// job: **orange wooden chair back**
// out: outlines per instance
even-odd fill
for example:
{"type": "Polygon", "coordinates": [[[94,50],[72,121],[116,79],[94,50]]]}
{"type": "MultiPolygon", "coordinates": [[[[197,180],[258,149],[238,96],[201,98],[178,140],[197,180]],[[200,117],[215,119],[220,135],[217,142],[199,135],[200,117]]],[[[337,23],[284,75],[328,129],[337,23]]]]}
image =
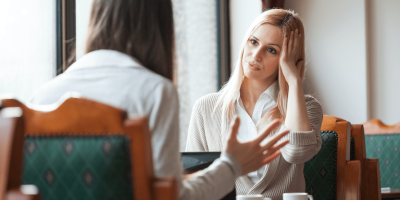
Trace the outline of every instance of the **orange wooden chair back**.
{"type": "MultiPolygon", "coordinates": [[[[58,136],[66,133],[70,136],[79,136],[83,133],[87,133],[94,136],[118,134],[124,133],[125,136],[129,138],[130,144],[131,165],[133,174],[134,190],[136,199],[146,200],[159,199],[177,199],[177,187],[174,178],[168,178],[156,179],[154,176],[151,143],[151,136],[148,125],[148,120],[143,117],[133,119],[127,118],[127,114],[122,110],[94,101],[82,98],[69,98],[58,105],[41,106],[40,111],[29,108],[15,99],[1,99],[1,108],[10,107],[18,107],[22,109],[25,126],[24,131],[27,136],[44,135],[51,136],[58,136]]],[[[20,131],[13,137],[18,138],[15,145],[12,146],[13,158],[19,160],[14,162],[13,166],[16,170],[8,176],[8,188],[17,186],[20,182],[21,178],[22,148],[24,141],[20,131]]],[[[17,128],[23,127],[19,125],[17,128]]]]}
{"type": "Polygon", "coordinates": [[[350,128],[351,126],[349,122],[339,118],[327,115],[324,115],[322,124],[321,131],[335,131],[338,135],[337,165],[337,199],[340,200],[344,199],[347,200],[353,200],[360,199],[360,181],[361,183],[360,161],[356,160],[354,161],[350,161],[350,128]]]}

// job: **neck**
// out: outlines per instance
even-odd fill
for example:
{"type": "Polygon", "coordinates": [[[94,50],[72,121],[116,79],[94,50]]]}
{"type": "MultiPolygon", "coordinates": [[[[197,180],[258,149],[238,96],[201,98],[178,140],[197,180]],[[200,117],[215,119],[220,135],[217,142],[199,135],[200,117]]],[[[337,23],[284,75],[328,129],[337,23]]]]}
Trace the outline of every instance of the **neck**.
{"type": "Polygon", "coordinates": [[[274,79],[258,80],[253,80],[246,77],[244,77],[244,79],[240,89],[240,94],[242,101],[244,101],[256,104],[257,101],[262,93],[266,90],[273,84],[275,80],[274,79]]]}

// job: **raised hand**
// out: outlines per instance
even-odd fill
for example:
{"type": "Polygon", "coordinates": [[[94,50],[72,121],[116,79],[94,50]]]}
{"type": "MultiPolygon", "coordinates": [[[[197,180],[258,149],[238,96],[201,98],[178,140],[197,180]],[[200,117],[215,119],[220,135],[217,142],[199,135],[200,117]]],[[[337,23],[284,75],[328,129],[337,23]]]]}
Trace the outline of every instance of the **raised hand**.
{"type": "Polygon", "coordinates": [[[296,31],[291,31],[290,35],[284,38],[281,56],[280,57],[280,66],[287,82],[288,82],[289,86],[299,81],[302,81],[300,77],[300,72],[301,66],[304,66],[304,60],[297,60],[298,57],[300,52],[299,45],[301,37],[301,34],[298,33],[298,29],[294,30],[296,31]]]}
{"type": "Polygon", "coordinates": [[[240,164],[242,169],[242,176],[258,169],[264,165],[269,163],[282,153],[278,150],[286,145],[289,141],[288,140],[278,143],[280,139],[290,132],[287,130],[282,132],[274,135],[267,143],[262,146],[260,143],[280,124],[280,120],[273,120],[268,124],[257,138],[251,141],[242,143],[237,140],[237,136],[238,130],[240,123],[240,119],[236,116],[230,127],[230,135],[228,139],[225,151],[235,157],[240,164]]]}

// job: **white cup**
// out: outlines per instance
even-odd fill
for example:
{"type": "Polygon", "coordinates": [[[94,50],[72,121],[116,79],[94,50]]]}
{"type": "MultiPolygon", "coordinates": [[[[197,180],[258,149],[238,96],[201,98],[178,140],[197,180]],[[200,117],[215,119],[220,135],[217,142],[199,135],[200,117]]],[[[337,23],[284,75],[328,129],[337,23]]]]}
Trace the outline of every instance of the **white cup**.
{"type": "Polygon", "coordinates": [[[261,195],[237,195],[236,198],[236,200],[273,200],[270,198],[265,198],[261,195]]]}
{"type": "Polygon", "coordinates": [[[308,193],[284,193],[283,196],[283,200],[314,200],[312,196],[313,195],[308,195],[308,193]]]}

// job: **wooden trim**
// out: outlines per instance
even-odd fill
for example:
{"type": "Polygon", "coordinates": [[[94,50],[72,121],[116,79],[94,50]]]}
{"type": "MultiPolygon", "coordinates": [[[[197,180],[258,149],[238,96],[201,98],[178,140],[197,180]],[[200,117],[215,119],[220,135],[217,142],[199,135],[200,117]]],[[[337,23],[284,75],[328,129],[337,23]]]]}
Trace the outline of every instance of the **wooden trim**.
{"type": "Polygon", "coordinates": [[[7,193],[5,199],[8,200],[39,200],[41,199],[39,194],[24,194],[19,188],[10,189],[7,193]]]}
{"type": "Polygon", "coordinates": [[[328,115],[324,115],[322,124],[321,131],[335,131],[338,135],[338,139],[337,162],[337,199],[345,199],[346,195],[346,184],[345,186],[346,178],[346,166],[350,156],[350,123],[342,119],[328,115]]]}
{"type": "Polygon", "coordinates": [[[371,199],[366,195],[366,191],[367,185],[366,178],[368,175],[365,170],[366,150],[365,140],[364,131],[363,125],[359,124],[353,124],[351,128],[351,136],[353,137],[354,141],[354,148],[355,160],[359,160],[361,168],[360,166],[361,181],[360,185],[361,191],[360,198],[363,200],[371,199]]]}
{"type": "Polygon", "coordinates": [[[365,135],[372,135],[391,134],[400,134],[400,122],[394,125],[387,125],[378,119],[373,119],[368,121],[363,124],[364,125],[365,135]]]}
{"type": "Polygon", "coordinates": [[[132,166],[132,170],[134,173],[134,183],[142,183],[140,184],[134,184],[134,188],[135,196],[138,199],[149,200],[153,199],[152,196],[154,193],[152,182],[154,175],[152,155],[151,143],[151,136],[148,125],[148,122],[146,118],[140,118],[133,120],[129,119],[125,121],[125,132],[131,139],[131,152],[134,152],[131,154],[132,166]]]}
{"type": "MultiPolygon", "coordinates": [[[[345,186],[346,184],[345,191],[345,200],[360,200],[360,192],[361,178],[361,164],[359,160],[355,160],[353,161],[349,161],[346,163],[346,167],[345,186]]],[[[336,198],[339,199],[341,198],[336,198]]]]}
{"type": "MultiPolygon", "coordinates": [[[[20,115],[19,117],[5,118],[0,115],[0,198],[3,198],[6,192],[13,188],[19,188],[21,180],[22,162],[23,152],[24,130],[24,122],[22,117],[20,115]]],[[[2,109],[0,112],[4,111],[2,109]]]]}
{"type": "Polygon", "coordinates": [[[57,23],[60,23],[59,25],[57,24],[57,38],[58,36],[57,45],[57,51],[62,51],[57,53],[57,59],[62,59],[57,62],[57,75],[64,71],[76,60],[75,55],[76,49],[75,45],[76,31],[76,12],[75,10],[76,4],[75,0],[57,0],[57,23]]]}
{"type": "Polygon", "coordinates": [[[175,200],[179,199],[178,196],[177,183],[175,179],[170,177],[169,178],[157,179],[154,182],[155,195],[154,199],[157,200],[175,200]],[[171,190],[170,188],[175,188],[175,190],[171,190]]]}
{"type": "Polygon", "coordinates": [[[376,158],[370,158],[365,160],[365,177],[364,181],[366,182],[365,195],[365,199],[370,200],[380,200],[382,199],[381,192],[381,184],[380,175],[379,160],[376,158]]]}
{"type": "Polygon", "coordinates": [[[1,102],[3,107],[20,107],[24,113],[23,117],[26,123],[26,129],[25,131],[27,135],[36,135],[48,136],[56,134],[56,135],[60,135],[60,133],[68,133],[69,137],[74,135],[81,136],[82,134],[93,135],[104,133],[115,134],[120,134],[125,133],[122,124],[125,119],[126,119],[127,113],[119,109],[97,102],[82,98],[69,98],[62,103],[56,110],[48,112],[43,112],[30,109],[22,103],[14,99],[2,99],[1,102]],[[105,116],[101,113],[109,113],[105,116]],[[44,122],[46,122],[46,126],[42,126],[44,122]]]}
{"type": "Polygon", "coordinates": [[[217,2],[217,18],[219,21],[217,22],[218,28],[217,26],[218,32],[218,54],[219,59],[218,60],[219,69],[218,76],[218,89],[222,88],[224,84],[228,81],[231,74],[231,63],[230,40],[230,27],[229,4],[229,0],[221,0],[217,2]]]}

